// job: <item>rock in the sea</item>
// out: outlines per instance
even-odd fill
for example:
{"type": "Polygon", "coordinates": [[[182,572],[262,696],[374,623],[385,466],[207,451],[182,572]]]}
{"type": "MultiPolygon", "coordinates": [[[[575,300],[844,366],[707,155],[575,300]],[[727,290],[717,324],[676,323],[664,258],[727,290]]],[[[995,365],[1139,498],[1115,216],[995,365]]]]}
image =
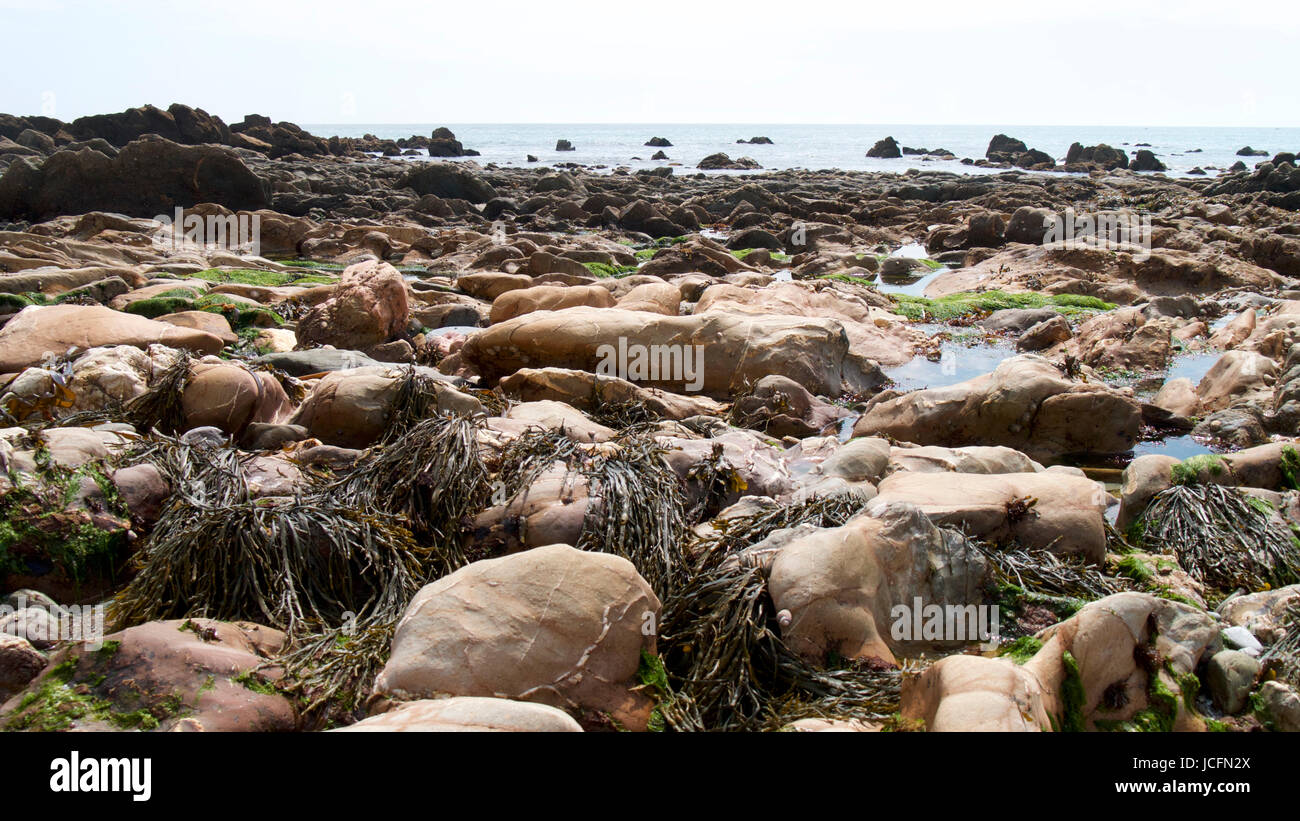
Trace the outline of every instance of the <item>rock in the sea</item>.
{"type": "Polygon", "coordinates": [[[1079,163],[1088,163],[1107,170],[1116,169],[1123,169],[1129,167],[1129,158],[1124,150],[1112,148],[1104,143],[1086,147],[1075,141],[1069,148],[1065,160],[1066,164],[1079,163]]]}
{"type": "Polygon", "coordinates": [[[763,167],[752,158],[744,157],[733,160],[726,154],[719,152],[705,157],[698,163],[697,168],[703,170],[754,170],[763,167]]]}
{"type": "Polygon", "coordinates": [[[866,156],[870,158],[900,158],[902,154],[898,143],[891,135],[876,142],[866,153],[866,156]]]}
{"type": "Polygon", "coordinates": [[[1139,149],[1136,153],[1132,161],[1129,165],[1129,169],[1135,171],[1152,171],[1161,172],[1167,170],[1165,164],[1158,159],[1154,153],[1147,149],[1139,149]]]}

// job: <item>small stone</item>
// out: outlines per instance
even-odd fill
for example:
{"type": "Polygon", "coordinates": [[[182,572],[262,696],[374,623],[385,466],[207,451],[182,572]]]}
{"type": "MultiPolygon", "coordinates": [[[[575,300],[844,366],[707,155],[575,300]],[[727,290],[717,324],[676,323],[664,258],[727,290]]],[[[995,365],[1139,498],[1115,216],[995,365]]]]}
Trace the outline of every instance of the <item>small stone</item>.
{"type": "Polygon", "coordinates": [[[1215,703],[1228,714],[1238,714],[1246,705],[1250,691],[1260,670],[1260,663],[1251,656],[1236,650],[1223,650],[1213,656],[1208,663],[1206,683],[1215,703]]]}
{"type": "Polygon", "coordinates": [[[1240,626],[1232,626],[1222,631],[1224,641],[1229,645],[1251,656],[1257,656],[1263,651],[1263,646],[1247,628],[1240,626]]]}

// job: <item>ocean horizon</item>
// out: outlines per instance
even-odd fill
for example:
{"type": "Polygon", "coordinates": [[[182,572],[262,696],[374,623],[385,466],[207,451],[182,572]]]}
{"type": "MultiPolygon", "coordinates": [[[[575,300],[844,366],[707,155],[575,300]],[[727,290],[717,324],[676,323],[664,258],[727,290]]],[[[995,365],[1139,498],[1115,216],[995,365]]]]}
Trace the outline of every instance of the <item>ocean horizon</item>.
{"type": "Polygon", "coordinates": [[[877,125],[621,123],[612,124],[552,123],[491,124],[475,123],[378,123],[362,124],[300,123],[302,127],[319,136],[362,137],[368,133],[385,140],[429,134],[441,125],[451,129],[466,148],[479,151],[481,156],[468,159],[505,166],[547,166],[575,162],[595,171],[623,166],[635,170],[673,164],[692,171],[702,158],[718,152],[755,159],[765,170],[801,169],[902,172],[910,168],[968,173],[999,173],[1002,169],[963,165],[961,158],[983,159],[990,139],[1000,133],[1023,140],[1030,148],[1044,151],[1061,163],[1073,141],[1088,146],[1104,143],[1127,152],[1131,159],[1139,148],[1148,148],[1166,165],[1170,176],[1185,176],[1196,167],[1212,176],[1241,159],[1249,167],[1282,151],[1300,151],[1300,128],[972,125],[881,124],[877,125]],[[897,159],[868,158],[864,154],[878,140],[892,136],[901,146],[953,152],[955,159],[905,155],[897,159]],[[1267,152],[1267,156],[1239,157],[1237,151],[1246,146],[1267,152]],[[643,144],[653,137],[667,138],[673,145],[662,149],[643,144]],[[570,140],[576,150],[560,152],[554,149],[558,139],[570,140]],[[760,136],[772,139],[772,145],[736,143],[760,136]],[[670,159],[653,161],[649,158],[661,149],[670,159]],[[530,154],[538,158],[537,164],[525,161],[530,154]]]}

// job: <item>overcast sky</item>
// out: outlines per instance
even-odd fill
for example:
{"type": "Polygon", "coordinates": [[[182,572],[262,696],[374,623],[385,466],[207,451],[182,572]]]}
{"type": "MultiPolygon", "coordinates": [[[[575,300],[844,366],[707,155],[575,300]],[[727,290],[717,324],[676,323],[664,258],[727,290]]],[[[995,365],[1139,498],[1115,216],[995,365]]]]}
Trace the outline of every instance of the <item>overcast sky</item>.
{"type": "Polygon", "coordinates": [[[302,123],[646,122],[651,123],[858,123],[1206,126],[1300,126],[1300,23],[1291,2],[1196,0],[1169,3],[934,0],[889,3],[813,0],[762,2],[571,0],[416,2],[365,0],[154,2],[0,0],[0,29],[6,33],[0,111],[18,114],[47,113],[65,120],[142,105],[185,102],[234,122],[250,111],[302,123]]]}

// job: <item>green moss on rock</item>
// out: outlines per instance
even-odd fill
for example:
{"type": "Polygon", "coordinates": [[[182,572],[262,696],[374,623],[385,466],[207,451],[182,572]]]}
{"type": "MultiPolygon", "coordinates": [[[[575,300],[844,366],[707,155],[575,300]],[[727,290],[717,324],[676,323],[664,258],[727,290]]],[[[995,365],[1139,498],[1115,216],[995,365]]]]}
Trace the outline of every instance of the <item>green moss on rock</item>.
{"type": "Polygon", "coordinates": [[[1070,294],[1046,295],[1033,292],[1011,293],[994,290],[980,293],[958,293],[932,299],[920,296],[906,295],[892,295],[898,305],[897,312],[911,319],[934,321],[946,321],[983,316],[998,310],[1018,308],[1054,308],[1066,315],[1094,311],[1106,311],[1114,309],[1115,305],[1094,297],[1070,294]]]}

